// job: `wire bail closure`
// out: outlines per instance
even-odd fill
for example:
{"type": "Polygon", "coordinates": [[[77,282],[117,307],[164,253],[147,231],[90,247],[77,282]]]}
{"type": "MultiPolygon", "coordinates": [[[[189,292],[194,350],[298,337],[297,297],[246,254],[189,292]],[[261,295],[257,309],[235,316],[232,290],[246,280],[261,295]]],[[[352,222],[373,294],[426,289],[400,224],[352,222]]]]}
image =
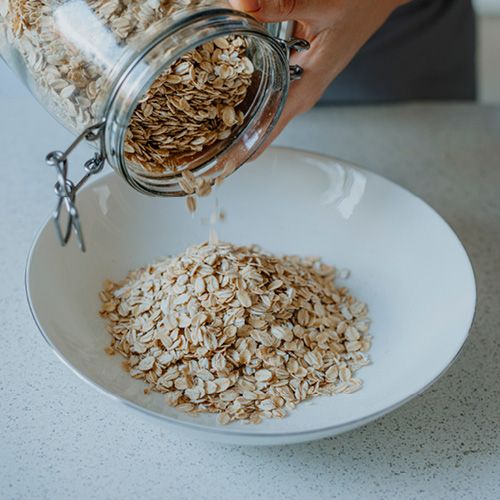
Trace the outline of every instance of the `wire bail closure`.
{"type": "Polygon", "coordinates": [[[105,123],[104,121],[98,124],[93,125],[84,130],[64,152],[58,151],[50,152],[46,158],[46,164],[57,169],[57,181],[54,187],[58,199],[57,204],[52,216],[59,241],[63,247],[67,245],[74,231],[78,245],[82,253],[86,251],[85,241],[83,235],[79,214],[75,201],[77,192],[88,180],[91,176],[100,172],[104,167],[106,156],[105,157],[103,134],[105,123]],[[68,157],[83,140],[91,142],[98,142],[99,152],[95,153],[94,157],[85,162],[84,166],[85,174],[76,184],[68,178],[68,157]]]}

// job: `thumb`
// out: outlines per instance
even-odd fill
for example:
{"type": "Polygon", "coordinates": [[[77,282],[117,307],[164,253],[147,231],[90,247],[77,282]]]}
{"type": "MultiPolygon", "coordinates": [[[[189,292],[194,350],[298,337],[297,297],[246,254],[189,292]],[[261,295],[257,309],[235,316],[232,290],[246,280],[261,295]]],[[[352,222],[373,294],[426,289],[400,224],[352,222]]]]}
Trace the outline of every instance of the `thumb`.
{"type": "Polygon", "coordinates": [[[304,21],[309,20],[311,12],[318,12],[318,7],[314,5],[315,9],[311,9],[311,3],[322,4],[326,0],[321,0],[313,2],[305,0],[231,0],[231,3],[234,8],[250,14],[257,18],[259,21],[268,22],[277,22],[289,20],[297,20],[304,21]]]}

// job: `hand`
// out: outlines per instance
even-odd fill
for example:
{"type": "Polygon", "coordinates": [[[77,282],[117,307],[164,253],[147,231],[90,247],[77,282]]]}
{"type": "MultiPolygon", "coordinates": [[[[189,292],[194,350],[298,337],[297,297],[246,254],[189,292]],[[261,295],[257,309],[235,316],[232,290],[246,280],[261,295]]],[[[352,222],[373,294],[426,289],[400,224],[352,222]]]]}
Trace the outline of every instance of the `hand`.
{"type": "Polygon", "coordinates": [[[313,107],[333,80],[347,65],[358,51],[384,22],[395,8],[407,2],[407,0],[230,0],[232,7],[250,14],[262,22],[277,22],[291,20],[297,21],[294,36],[308,40],[312,46],[309,51],[293,54],[291,64],[298,64],[304,68],[304,74],[301,80],[292,83],[290,93],[281,118],[271,136],[262,149],[268,146],[279,134],[290,120],[313,107]]]}

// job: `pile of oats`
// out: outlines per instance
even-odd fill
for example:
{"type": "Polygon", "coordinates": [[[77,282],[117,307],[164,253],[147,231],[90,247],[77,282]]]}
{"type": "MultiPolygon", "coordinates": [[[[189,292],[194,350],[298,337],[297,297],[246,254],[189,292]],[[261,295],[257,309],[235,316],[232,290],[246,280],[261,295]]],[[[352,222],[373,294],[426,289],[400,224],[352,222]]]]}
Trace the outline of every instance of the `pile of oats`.
{"type": "Polygon", "coordinates": [[[239,420],[258,424],[264,418],[283,417],[299,403],[314,396],[354,392],[363,385],[354,372],[369,363],[367,352],[370,348],[369,325],[366,305],[351,296],[346,288],[335,286],[336,270],[316,258],[278,257],[263,252],[256,247],[239,247],[224,243],[213,245],[206,243],[188,249],[182,254],[132,272],[120,283],[106,282],[100,295],[102,302],[101,315],[105,318],[112,341],[108,354],[121,353],[126,359],[124,366],[131,376],[147,383],[146,392],[155,391],[164,394],[168,404],[190,413],[215,412],[221,424],[239,420]]]}
{"type": "MultiPolygon", "coordinates": [[[[99,121],[111,86],[110,76],[113,44],[118,48],[134,44],[136,39],[147,36],[148,30],[155,31],[155,23],[187,9],[209,6],[215,2],[208,0],[88,0],[84,2],[66,2],[59,0],[0,0],[0,42],[3,38],[19,52],[34,82],[33,88],[43,102],[77,134],[99,121]],[[62,32],[58,23],[58,18],[80,23],[81,28],[89,40],[105,54],[108,62],[94,60],[62,32]],[[109,31],[102,33],[103,26],[109,31]]],[[[126,137],[125,154],[133,169],[142,169],[146,172],[169,172],[176,174],[178,168],[216,142],[228,139],[234,130],[243,123],[245,110],[241,107],[251,85],[254,66],[246,55],[247,45],[243,37],[231,36],[207,43],[186,54],[156,80],[135,111],[126,137]]]]}

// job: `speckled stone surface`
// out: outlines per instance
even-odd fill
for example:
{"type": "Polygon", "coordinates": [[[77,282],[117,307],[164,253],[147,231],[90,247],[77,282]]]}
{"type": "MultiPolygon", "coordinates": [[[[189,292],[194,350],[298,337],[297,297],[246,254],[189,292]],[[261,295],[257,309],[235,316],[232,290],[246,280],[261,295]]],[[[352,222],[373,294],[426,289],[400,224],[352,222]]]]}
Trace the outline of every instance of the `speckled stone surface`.
{"type": "Polygon", "coordinates": [[[187,441],[161,425],[113,402],[81,381],[56,358],[37,331],[26,305],[23,280],[25,260],[33,237],[53,207],[53,174],[40,161],[48,150],[66,145],[71,137],[28,97],[11,98],[4,95],[0,100],[0,197],[2,209],[0,251],[0,312],[2,317],[0,379],[0,499],[124,499],[143,498],[194,499],[421,499],[494,499],[500,494],[500,108],[465,105],[412,105],[372,108],[321,109],[297,120],[278,142],[335,155],[371,168],[415,192],[439,211],[456,230],[472,258],[478,281],[479,302],[474,326],[464,352],[444,377],[426,392],[397,411],[365,427],[337,437],[305,445],[269,448],[246,448],[187,441]]]}

